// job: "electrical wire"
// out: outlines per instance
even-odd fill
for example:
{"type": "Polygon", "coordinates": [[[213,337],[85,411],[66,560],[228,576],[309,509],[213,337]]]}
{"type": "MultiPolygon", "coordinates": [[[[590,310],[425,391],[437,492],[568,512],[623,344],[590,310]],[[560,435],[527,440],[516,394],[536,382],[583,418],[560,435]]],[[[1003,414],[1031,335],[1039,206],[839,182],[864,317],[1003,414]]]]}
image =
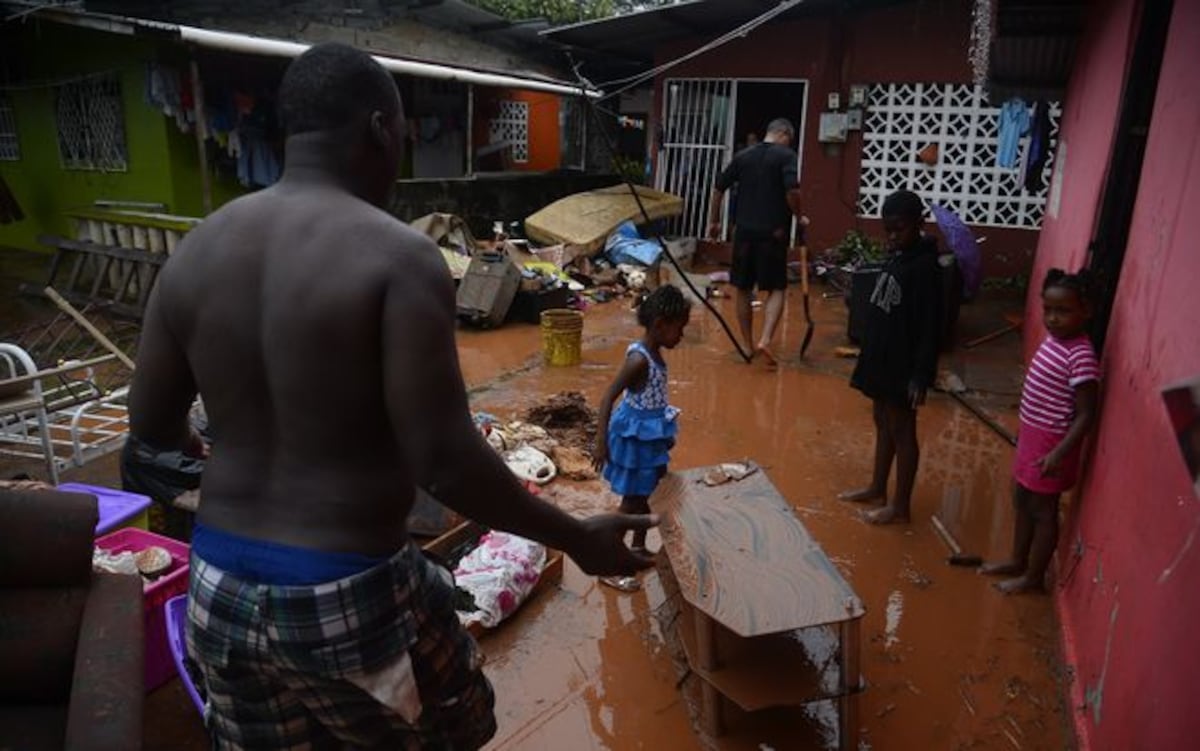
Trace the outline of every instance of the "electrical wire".
{"type": "MultiPolygon", "coordinates": [[[[697,288],[672,254],[661,232],[655,230],[653,239],[657,241],[663,254],[678,273],[685,284],[693,294],[717,320],[729,340],[746,363],[752,362],[752,355],[745,350],[724,318],[703,292],[697,288]]],[[[599,109],[588,97],[582,97],[587,111],[603,136],[611,156],[617,157],[616,143],[599,114],[599,109]]],[[[632,181],[624,176],[623,181],[635,202],[643,220],[649,226],[653,226],[653,221],[645,207],[642,198],[632,181]]],[[[572,66],[579,81],[586,86],[591,85],[578,71],[578,65],[572,59],[572,66]]]]}
{"type": "Polygon", "coordinates": [[[617,96],[636,87],[660,74],[683,63],[710,52],[735,40],[744,37],[762,25],[805,1],[806,0],[785,0],[777,6],[690,52],[672,60],[632,76],[603,82],[597,85],[600,89],[615,85],[621,87],[613,91],[604,93],[598,100],[603,101],[617,96]]]}

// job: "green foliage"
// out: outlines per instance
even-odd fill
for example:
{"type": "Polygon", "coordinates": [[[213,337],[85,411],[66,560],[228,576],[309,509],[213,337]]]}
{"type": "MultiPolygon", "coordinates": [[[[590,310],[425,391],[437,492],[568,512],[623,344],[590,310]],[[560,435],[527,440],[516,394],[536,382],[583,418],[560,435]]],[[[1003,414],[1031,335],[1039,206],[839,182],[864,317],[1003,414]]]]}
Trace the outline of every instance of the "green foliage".
{"type": "Polygon", "coordinates": [[[544,18],[555,24],[563,24],[608,17],[614,14],[615,9],[612,0],[585,0],[577,2],[576,0],[473,0],[473,4],[511,20],[521,20],[535,18],[544,18]]]}
{"type": "Polygon", "coordinates": [[[845,265],[858,266],[863,264],[879,262],[886,259],[886,253],[882,244],[859,230],[850,230],[832,251],[832,261],[840,266],[845,265]]]}
{"type": "Polygon", "coordinates": [[[471,0],[473,4],[513,21],[537,18],[544,18],[557,25],[599,19],[648,7],[669,4],[676,0],[471,0]]]}

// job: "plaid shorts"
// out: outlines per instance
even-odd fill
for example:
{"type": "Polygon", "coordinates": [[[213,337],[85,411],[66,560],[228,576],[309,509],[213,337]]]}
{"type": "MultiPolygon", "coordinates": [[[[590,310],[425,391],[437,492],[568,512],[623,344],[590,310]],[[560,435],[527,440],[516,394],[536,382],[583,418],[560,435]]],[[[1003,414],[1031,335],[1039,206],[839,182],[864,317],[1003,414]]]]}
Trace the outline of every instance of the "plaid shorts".
{"type": "Polygon", "coordinates": [[[459,625],[447,573],[433,566],[411,542],[390,560],[355,576],[314,586],[272,586],[245,582],[192,555],[187,628],[188,651],[203,673],[208,697],[207,721],[215,749],[478,749],[495,734],[494,693],[481,668],[482,658],[474,639],[459,625]]]}

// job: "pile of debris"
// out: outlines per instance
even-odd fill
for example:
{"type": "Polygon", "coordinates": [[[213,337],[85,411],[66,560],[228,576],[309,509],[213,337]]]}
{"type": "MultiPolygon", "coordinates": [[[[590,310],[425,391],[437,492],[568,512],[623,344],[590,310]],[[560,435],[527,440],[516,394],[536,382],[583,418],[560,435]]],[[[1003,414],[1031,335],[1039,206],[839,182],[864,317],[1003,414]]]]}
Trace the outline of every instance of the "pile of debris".
{"type": "MultiPolygon", "coordinates": [[[[541,311],[557,308],[585,309],[592,304],[641,295],[669,282],[684,286],[674,266],[663,259],[663,246],[656,240],[642,239],[635,222],[644,220],[642,206],[652,221],[680,214],[683,203],[679,197],[642,187],[637,188],[641,208],[625,184],[568,196],[529,216],[524,223],[525,238],[518,237],[520,223],[494,222],[492,240],[476,241],[462,218],[448,214],[430,214],[411,223],[437,243],[458,286],[457,303],[459,318],[466,323],[490,329],[511,320],[538,324],[541,311]]],[[[696,246],[694,238],[667,241],[667,250],[681,268],[690,269],[696,246]]],[[[689,275],[704,295],[709,294],[709,278],[689,275]]]]}
{"type": "Polygon", "coordinates": [[[505,423],[490,415],[476,414],[476,421],[488,442],[502,457],[518,478],[535,486],[546,485],[557,477],[578,481],[591,480],[597,477],[591,452],[597,432],[597,415],[580,392],[562,392],[528,410],[521,419],[505,423]]]}

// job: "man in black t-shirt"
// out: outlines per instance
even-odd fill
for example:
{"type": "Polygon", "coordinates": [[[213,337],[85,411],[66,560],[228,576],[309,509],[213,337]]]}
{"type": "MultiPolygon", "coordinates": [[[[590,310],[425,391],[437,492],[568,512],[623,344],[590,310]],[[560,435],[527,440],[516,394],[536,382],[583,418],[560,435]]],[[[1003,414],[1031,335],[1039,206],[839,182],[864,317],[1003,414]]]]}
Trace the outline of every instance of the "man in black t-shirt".
{"type": "Polygon", "coordinates": [[[737,304],[738,319],[747,349],[755,356],[762,355],[771,366],[777,362],[770,348],[784,305],[787,276],[786,252],[791,218],[800,216],[796,153],[789,147],[796,131],[787,119],[777,119],[769,123],[764,141],[737,153],[717,180],[710,205],[709,238],[716,239],[720,232],[720,214],[724,193],[737,185],[737,199],[732,220],[735,227],[734,246],[730,281],[738,289],[737,304]],[[756,344],[753,335],[753,303],[756,289],[768,292],[762,336],[756,344]]]}

